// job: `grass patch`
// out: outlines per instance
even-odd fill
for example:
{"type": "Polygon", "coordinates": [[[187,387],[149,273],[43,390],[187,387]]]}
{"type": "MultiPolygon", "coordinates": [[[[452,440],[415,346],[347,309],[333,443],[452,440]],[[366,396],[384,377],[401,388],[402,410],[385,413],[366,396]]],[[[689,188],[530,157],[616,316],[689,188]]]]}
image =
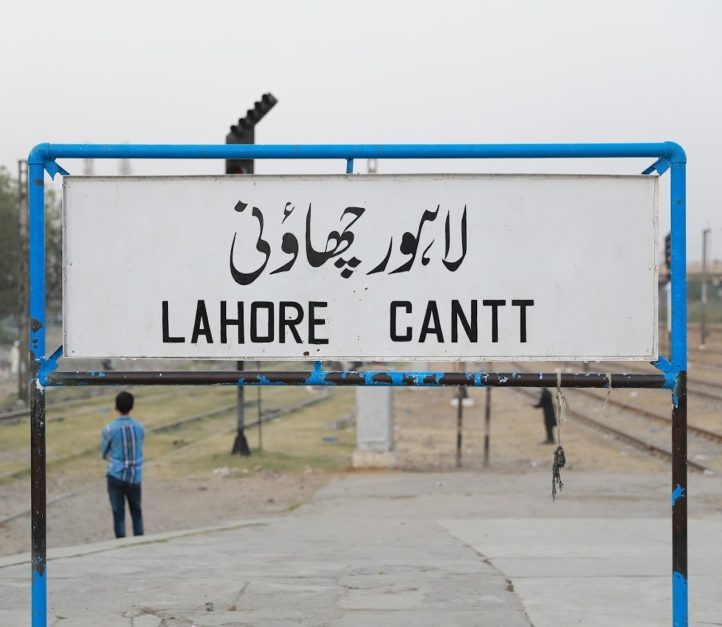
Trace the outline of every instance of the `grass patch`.
{"type": "MultiPolygon", "coordinates": [[[[263,425],[263,451],[258,451],[258,429],[253,427],[245,431],[253,453],[249,459],[231,455],[236,423],[235,410],[157,433],[152,432],[153,428],[235,403],[236,388],[206,387],[143,388],[137,392],[133,416],[142,421],[147,429],[144,450],[147,472],[160,477],[175,478],[192,475],[212,475],[214,468],[227,467],[232,474],[250,475],[260,469],[287,473],[302,472],[309,467],[322,472],[342,471],[349,466],[355,440],[354,429],[335,430],[335,421],[352,412],[355,406],[355,391],[347,388],[331,389],[329,399],[263,425]]],[[[115,417],[111,395],[87,400],[81,407],[48,409],[47,438],[47,459],[48,475],[74,484],[100,479],[104,476],[105,463],[100,458],[101,429],[115,417]]],[[[28,472],[29,421],[0,427],[0,475],[28,472]]],[[[299,387],[267,387],[262,390],[262,406],[265,411],[287,408],[309,398],[309,392],[299,387]]],[[[257,420],[257,408],[246,406],[246,423],[257,420]]],[[[246,401],[256,403],[256,390],[247,387],[246,401]]]]}
{"type": "MultiPolygon", "coordinates": [[[[351,388],[330,389],[330,397],[326,400],[263,425],[262,430],[263,451],[258,449],[259,438],[257,428],[246,429],[246,435],[253,454],[249,458],[230,455],[234,434],[227,430],[214,432],[192,444],[185,446],[166,458],[159,459],[153,465],[153,472],[162,477],[176,477],[180,474],[199,476],[212,475],[214,469],[225,468],[234,475],[250,475],[261,470],[288,473],[303,472],[309,469],[320,472],[339,472],[348,468],[355,445],[355,429],[335,429],[335,421],[352,412],[355,406],[355,393],[351,388]]],[[[276,404],[280,407],[292,405],[309,394],[302,388],[274,389],[276,404]]],[[[252,412],[247,412],[247,422],[252,421],[257,416],[252,412]]],[[[271,406],[265,399],[264,406],[271,406]]]]}

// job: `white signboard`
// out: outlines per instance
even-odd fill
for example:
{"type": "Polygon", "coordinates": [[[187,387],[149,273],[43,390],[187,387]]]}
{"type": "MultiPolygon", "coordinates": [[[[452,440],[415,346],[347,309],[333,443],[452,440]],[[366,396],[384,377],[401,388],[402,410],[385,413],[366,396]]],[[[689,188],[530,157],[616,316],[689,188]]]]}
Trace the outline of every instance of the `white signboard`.
{"type": "Polygon", "coordinates": [[[65,177],[64,186],[64,352],[67,357],[163,357],[245,359],[480,360],[651,360],[657,357],[657,178],[640,176],[454,175],[336,175],[328,176],[158,177],[65,177]]]}

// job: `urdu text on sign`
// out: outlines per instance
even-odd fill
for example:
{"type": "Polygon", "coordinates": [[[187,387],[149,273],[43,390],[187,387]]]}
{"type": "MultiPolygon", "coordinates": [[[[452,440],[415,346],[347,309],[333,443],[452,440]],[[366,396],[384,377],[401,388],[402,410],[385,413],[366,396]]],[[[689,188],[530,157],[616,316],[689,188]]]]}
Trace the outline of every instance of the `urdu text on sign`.
{"type": "Polygon", "coordinates": [[[634,176],[492,175],[322,175],[314,176],[168,177],[66,177],[64,184],[64,326],[66,357],[146,357],[235,359],[490,360],[653,360],[657,353],[657,178],[634,176]]]}

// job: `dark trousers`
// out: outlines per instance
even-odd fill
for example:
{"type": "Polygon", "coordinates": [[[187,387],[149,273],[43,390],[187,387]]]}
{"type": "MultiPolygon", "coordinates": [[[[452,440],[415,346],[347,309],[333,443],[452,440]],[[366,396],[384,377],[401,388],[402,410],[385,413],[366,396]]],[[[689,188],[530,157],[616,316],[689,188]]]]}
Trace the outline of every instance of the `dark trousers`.
{"type": "Polygon", "coordinates": [[[551,421],[545,418],[546,440],[549,444],[554,442],[554,433],[553,429],[557,421],[551,421]]]}
{"type": "Polygon", "coordinates": [[[133,535],[138,536],[143,535],[143,526],[141,506],[141,483],[136,484],[122,481],[107,475],[107,487],[113,516],[115,537],[120,538],[125,537],[125,502],[127,498],[132,521],[133,529],[133,535]]]}

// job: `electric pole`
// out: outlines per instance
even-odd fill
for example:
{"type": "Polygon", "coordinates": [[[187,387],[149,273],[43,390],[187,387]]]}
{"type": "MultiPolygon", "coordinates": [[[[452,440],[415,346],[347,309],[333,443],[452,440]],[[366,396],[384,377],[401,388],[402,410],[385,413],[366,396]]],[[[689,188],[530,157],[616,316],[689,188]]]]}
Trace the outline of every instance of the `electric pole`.
{"type": "Polygon", "coordinates": [[[29,308],[28,291],[29,279],[28,256],[29,252],[28,227],[28,163],[24,160],[18,160],[18,237],[19,241],[18,308],[18,398],[27,404],[29,400],[28,374],[29,370],[29,308]]]}
{"type": "MultiPolygon", "coordinates": [[[[231,125],[230,130],[225,139],[225,144],[255,144],[255,126],[268,112],[277,103],[277,99],[270,93],[265,93],[260,101],[256,101],[253,108],[249,109],[244,117],[239,119],[237,124],[231,125]]],[[[250,456],[250,449],[245,436],[244,395],[244,386],[237,385],[237,431],[231,454],[237,454],[243,456],[250,456]]],[[[254,161],[250,159],[230,159],[225,161],[225,173],[233,175],[246,175],[254,173],[254,161]]],[[[244,361],[237,361],[237,371],[244,371],[244,361]]]]}
{"type": "Polygon", "coordinates": [[[706,326],[707,287],[708,278],[707,273],[707,262],[708,238],[711,233],[711,228],[707,228],[702,231],[702,271],[701,294],[701,335],[700,346],[704,349],[707,335],[706,326]]]}

